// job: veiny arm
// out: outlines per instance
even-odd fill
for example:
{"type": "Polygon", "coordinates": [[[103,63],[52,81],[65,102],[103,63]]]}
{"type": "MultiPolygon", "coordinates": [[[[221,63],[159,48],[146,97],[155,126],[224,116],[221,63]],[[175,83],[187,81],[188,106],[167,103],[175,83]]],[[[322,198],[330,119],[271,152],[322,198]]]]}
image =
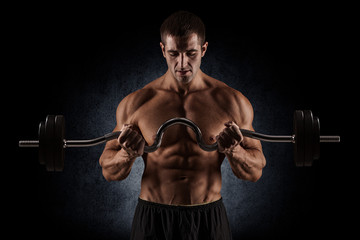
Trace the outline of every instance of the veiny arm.
{"type": "Polygon", "coordinates": [[[260,141],[242,136],[239,126],[244,129],[246,129],[254,131],[252,125],[254,113],[250,102],[243,96],[239,94],[237,103],[240,109],[236,121],[240,126],[233,122],[229,122],[225,124],[225,129],[218,135],[217,139],[219,146],[219,151],[225,154],[228,159],[233,172],[238,178],[255,182],[262,176],[262,170],[265,166],[266,160],[263,154],[260,141]]]}
{"type": "Polygon", "coordinates": [[[137,157],[142,155],[144,150],[145,142],[143,138],[136,128],[136,126],[131,124],[126,124],[133,109],[129,111],[129,106],[133,106],[129,102],[132,95],[129,96],[120,102],[116,112],[117,124],[114,131],[119,131],[122,125],[120,136],[115,140],[108,141],[101,156],[100,157],[99,162],[102,169],[103,174],[104,178],[108,181],[119,181],[125,179],[130,173],[132,166],[134,162],[137,157]]]}

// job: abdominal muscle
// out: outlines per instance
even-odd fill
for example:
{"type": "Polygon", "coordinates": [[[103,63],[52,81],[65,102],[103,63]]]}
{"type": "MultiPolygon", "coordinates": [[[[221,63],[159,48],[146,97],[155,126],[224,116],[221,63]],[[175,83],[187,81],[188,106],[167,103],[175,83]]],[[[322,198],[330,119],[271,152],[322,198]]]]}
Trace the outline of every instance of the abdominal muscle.
{"type": "Polygon", "coordinates": [[[220,157],[218,152],[206,152],[199,148],[197,144],[193,142],[178,142],[174,145],[159,148],[156,152],[143,155],[145,166],[141,184],[140,198],[148,201],[172,205],[188,205],[201,204],[219,200],[221,197],[220,193],[221,187],[221,164],[224,159],[220,157]]]}

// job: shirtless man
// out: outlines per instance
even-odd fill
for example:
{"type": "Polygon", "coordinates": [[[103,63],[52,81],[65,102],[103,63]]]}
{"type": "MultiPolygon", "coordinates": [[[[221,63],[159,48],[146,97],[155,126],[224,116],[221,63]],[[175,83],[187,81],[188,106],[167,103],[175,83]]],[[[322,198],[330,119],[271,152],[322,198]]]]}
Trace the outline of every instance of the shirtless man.
{"type": "Polygon", "coordinates": [[[160,239],[231,239],[230,229],[220,192],[221,188],[221,165],[226,156],[236,177],[244,180],[257,181],[261,176],[265,161],[260,141],[243,137],[239,129],[242,128],[252,130],[253,112],[252,106],[245,96],[221,82],[207,75],[200,70],[201,59],[206,53],[208,44],[205,40],[205,29],[203,23],[196,15],[184,11],[175,13],[166,19],[160,28],[161,38],[160,46],[168,67],[167,73],[124,98],[118,106],[116,113],[117,124],[114,131],[123,131],[117,140],[108,141],[100,158],[104,178],[109,181],[119,181],[125,179],[129,174],[136,158],[142,156],[145,166],[141,183],[141,189],[132,227],[132,239],[147,239],[151,236],[160,239]],[[195,134],[192,130],[182,125],[172,126],[165,132],[161,146],[158,150],[152,153],[144,153],[145,144],[152,145],[157,130],[165,121],[175,117],[182,117],[190,119],[201,129],[205,143],[210,144],[218,141],[218,151],[206,152],[197,145],[195,134]]]}

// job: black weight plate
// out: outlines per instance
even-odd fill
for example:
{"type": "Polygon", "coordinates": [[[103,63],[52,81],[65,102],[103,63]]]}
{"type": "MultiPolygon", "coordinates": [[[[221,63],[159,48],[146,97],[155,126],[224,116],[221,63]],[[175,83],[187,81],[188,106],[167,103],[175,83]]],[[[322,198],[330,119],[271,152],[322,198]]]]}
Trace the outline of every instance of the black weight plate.
{"type": "Polygon", "coordinates": [[[305,110],[303,111],[304,115],[304,125],[305,129],[304,134],[305,134],[304,138],[305,142],[305,148],[304,146],[305,152],[304,166],[312,166],[313,160],[313,151],[312,149],[314,144],[313,141],[314,140],[313,135],[313,115],[311,111],[309,110],[305,110]]]}
{"type": "Polygon", "coordinates": [[[39,127],[38,133],[39,145],[39,150],[38,155],[39,153],[38,159],[39,157],[39,163],[42,165],[46,164],[45,163],[44,141],[45,133],[45,124],[44,122],[40,122],[39,127]]]}
{"type": "Polygon", "coordinates": [[[64,146],[65,128],[65,123],[64,116],[58,114],[55,118],[55,133],[54,138],[55,136],[54,155],[54,165],[55,171],[63,171],[64,165],[64,149],[63,144],[64,146]]]}
{"type": "Polygon", "coordinates": [[[55,116],[53,115],[49,115],[46,117],[45,126],[45,135],[44,139],[45,139],[44,143],[45,151],[45,162],[47,171],[54,171],[54,147],[55,143],[54,139],[55,131],[55,116]]]}
{"type": "Polygon", "coordinates": [[[314,137],[313,143],[314,141],[313,152],[313,159],[316,160],[320,158],[320,122],[318,117],[314,117],[313,134],[313,139],[314,137]]]}
{"type": "Polygon", "coordinates": [[[296,166],[299,167],[304,166],[304,134],[304,116],[303,111],[297,109],[294,113],[294,118],[293,123],[295,139],[294,150],[294,161],[296,166]]]}

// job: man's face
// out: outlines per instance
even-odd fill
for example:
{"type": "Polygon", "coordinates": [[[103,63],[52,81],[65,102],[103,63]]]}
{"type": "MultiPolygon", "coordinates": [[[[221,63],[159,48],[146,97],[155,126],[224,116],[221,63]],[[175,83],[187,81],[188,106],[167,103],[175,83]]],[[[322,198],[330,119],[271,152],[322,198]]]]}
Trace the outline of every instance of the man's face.
{"type": "Polygon", "coordinates": [[[208,43],[206,42],[202,47],[197,34],[192,34],[187,37],[174,37],[169,35],[166,37],[165,44],[161,43],[160,44],[163,54],[166,59],[168,67],[175,79],[180,83],[185,84],[191,82],[196,75],[200,67],[201,63],[201,59],[205,54],[207,47],[208,43]]]}

